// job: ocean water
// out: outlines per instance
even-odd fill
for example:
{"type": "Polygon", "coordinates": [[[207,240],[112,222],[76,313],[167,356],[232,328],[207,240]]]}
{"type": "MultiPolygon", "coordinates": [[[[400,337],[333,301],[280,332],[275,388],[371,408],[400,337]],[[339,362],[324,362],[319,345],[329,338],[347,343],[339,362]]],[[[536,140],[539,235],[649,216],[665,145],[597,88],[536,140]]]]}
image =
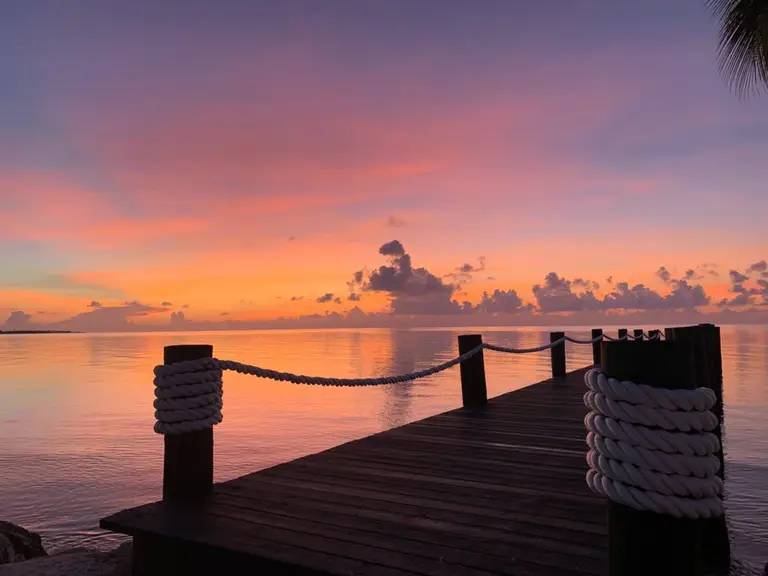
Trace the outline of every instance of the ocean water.
{"type": "MultiPolygon", "coordinates": [[[[548,341],[548,332],[538,329],[506,329],[478,327],[473,329],[286,331],[30,335],[0,335],[0,517],[42,533],[45,546],[51,551],[77,546],[112,548],[123,538],[97,529],[100,518],[121,509],[160,499],[162,475],[162,437],[154,433],[152,368],[161,361],[165,344],[213,343],[215,356],[275,369],[313,375],[348,377],[380,376],[421,369],[457,356],[457,335],[479,331],[487,342],[514,347],[533,347],[548,341]]],[[[447,371],[416,382],[377,388],[334,388],[299,386],[225,372],[224,422],[216,427],[215,480],[228,479],[459,406],[461,402],[458,366],[447,371]]],[[[768,327],[722,327],[724,385],[727,510],[735,557],[756,568],[768,560],[768,377],[768,327]]],[[[549,352],[511,356],[485,352],[489,395],[495,396],[547,378],[550,372],[549,352]]],[[[591,364],[591,346],[567,345],[568,370],[591,364]]],[[[589,329],[567,328],[569,336],[588,338],[589,329]]]]}

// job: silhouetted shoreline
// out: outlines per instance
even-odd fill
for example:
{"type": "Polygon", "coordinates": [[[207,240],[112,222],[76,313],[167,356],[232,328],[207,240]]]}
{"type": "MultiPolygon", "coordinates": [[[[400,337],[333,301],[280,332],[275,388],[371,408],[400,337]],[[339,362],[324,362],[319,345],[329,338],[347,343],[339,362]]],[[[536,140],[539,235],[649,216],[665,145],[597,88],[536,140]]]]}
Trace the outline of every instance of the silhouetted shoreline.
{"type": "Polygon", "coordinates": [[[26,330],[6,331],[0,330],[0,334],[6,335],[21,334],[61,334],[78,333],[74,331],[62,330],[26,330]]]}

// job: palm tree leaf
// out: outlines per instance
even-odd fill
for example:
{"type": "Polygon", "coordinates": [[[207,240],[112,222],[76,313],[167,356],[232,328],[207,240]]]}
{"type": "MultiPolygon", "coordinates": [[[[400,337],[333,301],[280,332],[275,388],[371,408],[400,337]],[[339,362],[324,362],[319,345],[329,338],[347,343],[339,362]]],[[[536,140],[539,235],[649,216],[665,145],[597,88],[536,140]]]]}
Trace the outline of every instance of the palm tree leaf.
{"type": "Polygon", "coordinates": [[[707,0],[708,5],[720,21],[718,57],[720,71],[727,79],[731,88],[740,96],[744,96],[753,91],[768,88],[768,0],[707,0]]]}

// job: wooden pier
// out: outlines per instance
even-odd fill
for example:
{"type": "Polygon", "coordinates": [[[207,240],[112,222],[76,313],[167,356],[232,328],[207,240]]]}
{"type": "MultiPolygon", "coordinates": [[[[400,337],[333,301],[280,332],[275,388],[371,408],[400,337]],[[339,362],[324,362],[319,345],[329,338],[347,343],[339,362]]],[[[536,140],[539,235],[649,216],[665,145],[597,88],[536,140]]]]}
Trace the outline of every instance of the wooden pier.
{"type": "Polygon", "coordinates": [[[586,485],[584,379],[586,368],[565,374],[564,346],[553,347],[553,378],[486,401],[482,357],[461,364],[465,407],[440,414],[226,482],[215,484],[206,496],[193,503],[167,496],[164,500],[117,513],[101,520],[100,527],[134,537],[134,576],[182,574],[286,574],[474,576],[497,575],[536,576],[609,575],[607,501],[591,492],[586,485]]]}
{"type": "MultiPolygon", "coordinates": [[[[528,576],[603,574],[606,556],[605,500],[590,493],[585,482],[584,369],[492,399],[482,408],[454,410],[214,486],[214,495],[199,509],[180,508],[160,502],[117,513],[103,520],[100,526],[150,542],[163,540],[163,550],[173,541],[205,545],[218,550],[215,561],[219,566],[229,552],[248,555],[243,575],[270,568],[289,574],[388,575],[392,574],[467,575],[510,574],[528,576]]],[[[194,568],[209,555],[189,558],[194,568]]]]}

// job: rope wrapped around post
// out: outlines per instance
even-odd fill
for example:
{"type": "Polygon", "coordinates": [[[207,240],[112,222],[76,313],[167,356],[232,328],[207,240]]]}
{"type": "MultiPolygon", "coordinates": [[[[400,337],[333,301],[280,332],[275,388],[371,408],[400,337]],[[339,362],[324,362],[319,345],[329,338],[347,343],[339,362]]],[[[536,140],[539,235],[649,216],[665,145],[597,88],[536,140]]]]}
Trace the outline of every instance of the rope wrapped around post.
{"type": "Polygon", "coordinates": [[[715,404],[715,394],[705,387],[692,390],[669,390],[607,378],[600,370],[592,369],[584,376],[588,390],[583,401],[591,410],[586,419],[589,470],[585,479],[590,489],[614,501],[638,510],[694,519],[716,517],[723,514],[723,503],[719,496],[723,488],[723,482],[716,474],[720,464],[716,455],[720,442],[711,432],[717,425],[717,418],[710,410],[715,404]]]}

